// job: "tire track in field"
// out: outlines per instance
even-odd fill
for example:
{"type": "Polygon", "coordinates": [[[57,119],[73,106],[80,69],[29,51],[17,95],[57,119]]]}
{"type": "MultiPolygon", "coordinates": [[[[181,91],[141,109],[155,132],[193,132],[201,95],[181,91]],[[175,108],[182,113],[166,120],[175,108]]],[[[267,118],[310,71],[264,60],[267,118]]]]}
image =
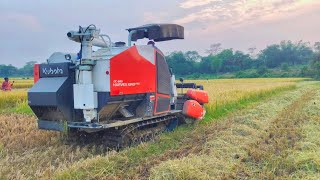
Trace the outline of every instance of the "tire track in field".
{"type": "Polygon", "coordinates": [[[290,155],[290,149],[294,148],[296,144],[301,138],[300,127],[307,119],[306,113],[303,112],[305,105],[312,100],[316,93],[316,91],[306,91],[302,96],[282,111],[272,123],[272,124],[266,131],[265,136],[261,137],[260,140],[247,146],[247,157],[243,158],[240,163],[236,165],[233,173],[228,173],[225,177],[229,178],[244,179],[258,178],[259,179],[272,179],[281,177],[284,178],[289,178],[290,175],[294,170],[285,159],[290,155]]]}
{"type": "Polygon", "coordinates": [[[184,147],[174,151],[170,151],[157,158],[148,159],[146,162],[140,165],[139,178],[144,177],[149,177],[151,172],[151,178],[166,178],[170,179],[175,178],[196,178],[205,179],[229,177],[228,172],[232,171],[232,167],[247,156],[247,146],[258,141],[266,134],[265,129],[270,126],[274,119],[285,111],[290,107],[297,102],[304,101],[304,98],[312,92],[314,88],[302,87],[295,91],[272,98],[266,101],[260,102],[258,106],[251,109],[248,108],[240,112],[237,112],[218,122],[210,123],[210,126],[201,129],[192,133],[190,138],[195,140],[190,143],[191,151],[187,151],[184,147]],[[202,138],[198,139],[201,134],[202,138]]]}

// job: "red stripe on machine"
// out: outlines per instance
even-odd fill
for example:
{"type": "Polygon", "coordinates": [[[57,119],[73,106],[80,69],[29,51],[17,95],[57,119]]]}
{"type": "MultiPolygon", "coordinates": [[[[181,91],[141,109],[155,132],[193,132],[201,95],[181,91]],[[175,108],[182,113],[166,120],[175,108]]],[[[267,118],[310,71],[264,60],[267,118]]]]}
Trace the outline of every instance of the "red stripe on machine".
{"type": "Polygon", "coordinates": [[[34,79],[34,83],[36,83],[40,78],[40,64],[35,64],[34,67],[34,73],[33,71],[34,79]]]}

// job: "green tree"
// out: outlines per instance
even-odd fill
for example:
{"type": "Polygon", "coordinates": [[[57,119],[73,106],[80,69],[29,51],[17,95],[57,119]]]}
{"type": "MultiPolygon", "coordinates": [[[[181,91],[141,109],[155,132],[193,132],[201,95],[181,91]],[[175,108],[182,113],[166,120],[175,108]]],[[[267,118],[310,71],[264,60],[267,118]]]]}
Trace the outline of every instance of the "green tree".
{"type": "Polygon", "coordinates": [[[217,57],[218,56],[213,56],[211,60],[211,70],[214,74],[218,74],[220,72],[222,64],[222,60],[217,57]]]}
{"type": "Polygon", "coordinates": [[[21,75],[26,76],[32,76],[33,74],[33,70],[34,64],[38,63],[35,61],[30,61],[26,63],[25,66],[24,66],[20,69],[19,70],[21,75]]]}
{"type": "Polygon", "coordinates": [[[218,74],[220,72],[222,63],[221,58],[220,60],[217,56],[211,55],[210,55],[206,57],[203,57],[200,63],[199,69],[202,73],[213,74],[218,74]]]}
{"type": "Polygon", "coordinates": [[[0,65],[0,76],[4,77],[8,77],[17,75],[18,73],[18,69],[10,64],[8,65],[0,65]]]}
{"type": "Polygon", "coordinates": [[[240,51],[236,51],[234,54],[234,59],[235,65],[239,67],[240,70],[243,70],[251,68],[252,61],[253,61],[250,56],[249,54],[244,54],[244,53],[240,51]]]}
{"type": "Polygon", "coordinates": [[[259,75],[263,75],[267,73],[268,71],[267,67],[265,66],[260,66],[257,71],[257,72],[259,75]]]}
{"type": "Polygon", "coordinates": [[[263,62],[268,68],[273,68],[278,67],[283,63],[287,63],[291,65],[307,64],[312,57],[313,53],[313,52],[310,46],[309,48],[309,43],[301,41],[294,43],[291,41],[283,41],[278,45],[276,44],[268,46],[266,49],[262,50],[260,54],[259,55],[259,60],[263,62]]]}
{"type": "Polygon", "coordinates": [[[198,62],[202,61],[201,60],[201,57],[198,53],[197,51],[186,51],[188,52],[184,53],[184,55],[187,61],[198,62]]]}
{"type": "Polygon", "coordinates": [[[259,56],[259,60],[266,66],[270,68],[272,68],[277,67],[282,60],[281,59],[281,53],[280,46],[278,45],[270,45],[272,46],[268,46],[266,49],[262,50],[259,56]]]}
{"type": "Polygon", "coordinates": [[[319,53],[317,53],[314,55],[314,59],[313,60],[310,64],[310,71],[312,72],[310,72],[313,77],[317,79],[320,79],[320,51],[319,53]]]}
{"type": "Polygon", "coordinates": [[[304,67],[300,70],[300,76],[305,77],[310,76],[310,71],[308,67],[309,66],[304,65],[306,66],[302,66],[304,67]]]}
{"type": "Polygon", "coordinates": [[[196,65],[191,59],[187,59],[184,53],[180,51],[176,52],[173,52],[167,56],[166,55],[166,59],[170,68],[172,68],[175,74],[180,75],[185,75],[192,74],[196,72],[197,72],[196,65]]]}
{"type": "Polygon", "coordinates": [[[282,63],[281,65],[281,69],[284,71],[288,71],[289,69],[289,64],[287,63],[282,63]]]}
{"type": "Polygon", "coordinates": [[[232,64],[233,53],[232,49],[226,49],[224,50],[215,56],[220,59],[222,64],[221,67],[221,72],[230,72],[232,68],[231,66],[232,64]]]}

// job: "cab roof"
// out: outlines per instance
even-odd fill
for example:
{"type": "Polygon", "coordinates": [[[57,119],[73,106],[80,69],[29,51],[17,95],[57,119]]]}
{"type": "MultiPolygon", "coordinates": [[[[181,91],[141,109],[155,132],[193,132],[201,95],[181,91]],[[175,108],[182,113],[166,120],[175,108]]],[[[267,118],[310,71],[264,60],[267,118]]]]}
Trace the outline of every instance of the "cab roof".
{"type": "Polygon", "coordinates": [[[132,32],[131,39],[133,41],[138,41],[136,40],[147,38],[156,42],[172,40],[177,39],[184,39],[184,27],[176,24],[148,24],[141,26],[127,29],[131,34],[132,32]]]}

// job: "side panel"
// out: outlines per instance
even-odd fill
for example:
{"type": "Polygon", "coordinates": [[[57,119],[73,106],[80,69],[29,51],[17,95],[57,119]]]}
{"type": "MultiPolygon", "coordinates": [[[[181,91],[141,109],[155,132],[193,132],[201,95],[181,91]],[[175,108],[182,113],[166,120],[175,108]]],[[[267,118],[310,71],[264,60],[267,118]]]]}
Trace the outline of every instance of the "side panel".
{"type": "Polygon", "coordinates": [[[158,94],[157,97],[157,102],[156,107],[155,109],[157,113],[155,114],[158,114],[169,111],[170,109],[170,97],[163,96],[158,94]]]}
{"type": "Polygon", "coordinates": [[[98,63],[94,66],[93,71],[93,78],[94,90],[98,92],[110,92],[110,65],[109,60],[99,60],[95,63],[98,63]]]}
{"type": "Polygon", "coordinates": [[[156,56],[157,72],[157,93],[161,94],[170,95],[171,89],[171,76],[166,60],[165,60],[163,55],[162,55],[158,52],[156,52],[156,56]]]}
{"type": "MultiPolygon", "coordinates": [[[[66,82],[68,78],[66,77],[58,77],[56,78],[43,78],[39,79],[37,83],[28,91],[28,101],[29,105],[34,106],[58,106],[58,97],[60,94],[58,93],[60,88],[68,82],[66,82]]],[[[60,99],[66,101],[68,101],[65,99],[60,99]]],[[[68,95],[70,95],[70,92],[68,92],[68,95]]]]}
{"type": "Polygon", "coordinates": [[[73,85],[74,95],[74,108],[77,109],[93,109],[98,107],[97,102],[97,92],[94,92],[93,89],[94,89],[93,84],[75,84],[73,85]]]}
{"type": "Polygon", "coordinates": [[[159,114],[167,112],[170,110],[170,103],[171,83],[171,75],[166,61],[164,58],[163,54],[157,50],[156,52],[157,76],[157,88],[156,101],[155,114],[159,114]]]}
{"type": "MultiPolygon", "coordinates": [[[[155,64],[141,55],[139,53],[135,45],[127,50],[117,55],[110,59],[110,92],[111,96],[125,95],[132,94],[140,94],[145,93],[156,92],[156,68],[155,64]]],[[[154,49],[150,49],[150,53],[154,53],[154,49]]]]}

